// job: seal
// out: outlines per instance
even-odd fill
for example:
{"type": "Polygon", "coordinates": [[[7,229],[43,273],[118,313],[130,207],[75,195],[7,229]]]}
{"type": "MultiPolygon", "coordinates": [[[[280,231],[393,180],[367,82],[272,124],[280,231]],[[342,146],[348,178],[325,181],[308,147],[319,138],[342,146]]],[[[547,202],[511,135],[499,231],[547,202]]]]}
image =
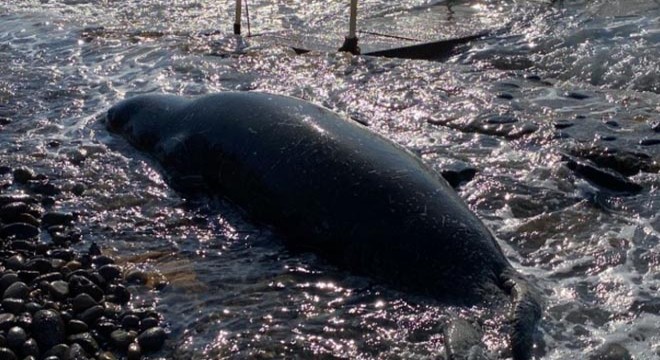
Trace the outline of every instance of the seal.
{"type": "Polygon", "coordinates": [[[509,264],[492,234],[441,176],[410,152],[359,124],[343,118],[331,110],[291,97],[255,92],[227,92],[190,99],[169,95],[143,95],[127,99],[109,109],[106,116],[106,128],[122,135],[137,148],[149,153],[162,165],[171,183],[180,189],[188,190],[202,186],[236,204],[255,220],[270,225],[285,238],[288,245],[301,249],[312,250],[340,266],[387,282],[397,287],[427,294],[449,304],[471,305],[486,301],[495,292],[512,296],[512,353],[515,360],[531,358],[534,335],[541,313],[540,300],[532,285],[509,264]]]}

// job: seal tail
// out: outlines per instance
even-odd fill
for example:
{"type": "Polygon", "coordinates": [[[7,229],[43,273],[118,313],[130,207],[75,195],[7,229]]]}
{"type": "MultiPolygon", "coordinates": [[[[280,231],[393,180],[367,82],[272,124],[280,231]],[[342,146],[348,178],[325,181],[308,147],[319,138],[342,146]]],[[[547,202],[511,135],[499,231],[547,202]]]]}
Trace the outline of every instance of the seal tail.
{"type": "Polygon", "coordinates": [[[512,355],[514,360],[526,360],[531,359],[533,355],[534,339],[538,323],[542,315],[542,312],[539,295],[532,285],[513,269],[509,269],[504,271],[501,277],[503,282],[503,286],[510,294],[512,298],[512,308],[510,317],[512,326],[511,335],[511,341],[512,355]]]}

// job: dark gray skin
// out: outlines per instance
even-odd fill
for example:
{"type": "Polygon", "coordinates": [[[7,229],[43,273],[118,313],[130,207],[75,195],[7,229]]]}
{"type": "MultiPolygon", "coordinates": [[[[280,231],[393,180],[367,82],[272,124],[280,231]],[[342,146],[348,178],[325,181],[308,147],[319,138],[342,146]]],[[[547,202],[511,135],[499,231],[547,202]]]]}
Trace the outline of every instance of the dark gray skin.
{"type": "Polygon", "coordinates": [[[167,95],[138,96],[121,102],[108,111],[106,125],[110,131],[122,134],[136,147],[149,153],[162,165],[175,184],[199,183],[236,204],[254,219],[272,226],[293,247],[312,250],[340,266],[383,280],[398,287],[424,293],[450,304],[471,305],[486,301],[494,293],[506,293],[512,295],[512,352],[514,359],[529,359],[532,355],[533,336],[541,313],[538,299],[531,287],[510,265],[491,233],[469,209],[444,179],[410,152],[354,122],[346,120],[330,110],[290,97],[261,93],[229,93],[204,96],[193,100],[167,95]]]}

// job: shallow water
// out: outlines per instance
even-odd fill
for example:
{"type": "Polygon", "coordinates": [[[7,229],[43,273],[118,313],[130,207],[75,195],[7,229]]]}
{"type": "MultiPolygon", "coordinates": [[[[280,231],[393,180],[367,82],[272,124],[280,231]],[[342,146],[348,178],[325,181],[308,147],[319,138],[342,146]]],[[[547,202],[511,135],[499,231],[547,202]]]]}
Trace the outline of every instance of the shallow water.
{"type": "MultiPolygon", "coordinates": [[[[624,348],[636,359],[653,359],[660,355],[658,276],[660,257],[659,131],[660,113],[660,3],[656,1],[365,1],[360,4],[360,30],[427,40],[492,31],[445,63],[350,56],[321,50],[298,56],[286,44],[298,40],[324,50],[340,46],[349,2],[301,1],[250,1],[251,33],[264,35],[242,41],[230,34],[233,2],[189,1],[49,1],[2,1],[0,11],[0,116],[5,124],[0,131],[0,165],[26,165],[50,177],[66,191],[81,183],[87,190],[79,197],[65,191],[60,206],[80,213],[85,245],[95,240],[105,249],[169,282],[163,289],[133,288],[135,306],[155,306],[164,313],[170,335],[167,349],[152,357],[189,359],[234,358],[443,358],[444,346],[440,330],[447,319],[458,314],[482,324],[486,345],[494,354],[505,357],[508,341],[500,323],[503,313],[479,309],[448,308],[428,298],[399,292],[371,280],[344,272],[307,253],[289,253],[268,229],[250,222],[236,209],[220,200],[185,199],[168,187],[154,162],[131,148],[125,141],[108,134],[98,119],[114,102],[135,94],[158,92],[193,95],[226,90],[258,90],[296,96],[338,111],[414,151],[438,170],[469,165],[477,170],[476,176],[458,192],[496,234],[514,266],[534,279],[546,297],[539,356],[548,359],[584,358],[606,349],[624,348]],[[583,157],[593,148],[598,155],[611,148],[639,160],[627,176],[644,189],[636,195],[608,191],[570,170],[566,156],[583,157]]],[[[364,48],[409,43],[362,33],[364,48]]]]}

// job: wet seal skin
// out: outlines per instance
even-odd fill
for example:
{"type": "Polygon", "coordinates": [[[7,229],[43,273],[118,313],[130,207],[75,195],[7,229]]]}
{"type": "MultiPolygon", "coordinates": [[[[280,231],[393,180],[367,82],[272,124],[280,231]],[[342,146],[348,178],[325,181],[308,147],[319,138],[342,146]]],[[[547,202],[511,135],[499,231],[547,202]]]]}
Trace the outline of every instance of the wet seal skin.
{"type": "MultiPolygon", "coordinates": [[[[253,92],[227,92],[190,99],[169,95],[141,95],[122,101],[107,111],[106,127],[111,131],[120,134],[136,147],[152,155],[162,166],[174,187],[182,191],[195,190],[202,184],[207,191],[221,195],[240,207],[255,220],[268,224],[283,235],[289,246],[313,251],[343,267],[384,281],[397,287],[432,296],[448,304],[469,305],[487,302],[495,296],[511,295],[511,346],[513,359],[530,359],[541,311],[540,300],[532,285],[510,265],[490,231],[469,209],[444,179],[410,152],[354,122],[346,120],[328,109],[291,97],[253,92]]],[[[469,355],[450,352],[465,347],[447,346],[451,359],[469,355]]]]}

